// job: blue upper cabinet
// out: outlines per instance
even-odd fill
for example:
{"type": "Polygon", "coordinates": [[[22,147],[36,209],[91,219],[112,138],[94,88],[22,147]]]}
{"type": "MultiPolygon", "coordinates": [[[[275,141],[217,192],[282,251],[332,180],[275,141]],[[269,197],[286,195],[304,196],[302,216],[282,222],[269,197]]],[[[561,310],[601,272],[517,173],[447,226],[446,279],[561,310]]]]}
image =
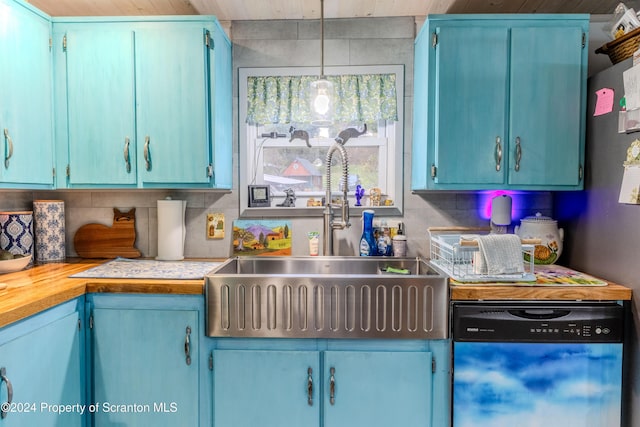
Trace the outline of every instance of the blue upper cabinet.
{"type": "Polygon", "coordinates": [[[209,49],[206,40],[206,30],[201,26],[175,26],[171,28],[158,28],[142,30],[136,33],[136,97],[138,113],[138,163],[143,186],[179,183],[207,184],[212,176],[212,150],[208,119],[209,49]]]}
{"type": "Polygon", "coordinates": [[[60,104],[58,110],[67,112],[67,126],[61,126],[60,142],[67,140],[69,144],[60,144],[68,150],[59,157],[65,161],[58,168],[67,171],[67,182],[70,187],[89,185],[136,185],[135,118],[134,79],[134,32],[125,26],[114,24],[103,24],[97,30],[93,24],[73,24],[65,27],[54,27],[56,71],[62,85],[66,85],[68,99],[67,108],[60,104]]]}
{"type": "Polygon", "coordinates": [[[0,34],[0,103],[0,188],[52,188],[54,183],[52,97],[52,61],[50,49],[51,25],[49,18],[30,6],[23,3],[10,0],[0,0],[0,16],[2,20],[0,34]]]}
{"type": "Polygon", "coordinates": [[[412,190],[450,189],[469,190],[505,188],[539,190],[582,190],[584,148],[588,15],[430,15],[415,42],[415,89],[412,184],[412,190]]]}
{"type": "Polygon", "coordinates": [[[232,133],[231,128],[231,44],[214,17],[168,17],[130,20],[126,19],[94,19],[54,18],[56,103],[56,137],[60,145],[58,152],[58,167],[67,170],[66,180],[58,180],[58,187],[79,188],[101,188],[128,187],[151,188],[231,188],[232,133]]]}

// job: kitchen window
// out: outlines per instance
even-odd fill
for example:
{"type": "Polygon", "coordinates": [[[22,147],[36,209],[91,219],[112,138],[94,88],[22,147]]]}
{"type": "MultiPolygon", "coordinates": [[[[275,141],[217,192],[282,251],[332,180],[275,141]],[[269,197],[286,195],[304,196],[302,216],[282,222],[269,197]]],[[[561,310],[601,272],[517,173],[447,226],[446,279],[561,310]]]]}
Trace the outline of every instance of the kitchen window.
{"type": "MultiPolygon", "coordinates": [[[[336,104],[333,123],[329,126],[316,126],[310,123],[308,87],[317,77],[317,69],[296,67],[280,68],[243,68],[239,69],[240,179],[241,216],[283,216],[282,209],[287,209],[287,216],[317,215],[325,195],[326,155],[342,131],[349,128],[350,137],[344,145],[348,156],[349,172],[347,185],[351,208],[356,204],[355,191],[358,185],[364,189],[363,208],[371,205],[371,195],[380,192],[380,198],[373,209],[386,215],[400,215],[402,210],[403,110],[404,66],[364,66],[326,67],[326,78],[334,81],[336,104]],[[268,187],[271,195],[271,208],[248,208],[248,185],[263,185],[268,187]],[[295,207],[278,207],[284,200],[288,189],[295,191],[295,207]]],[[[337,152],[333,157],[331,182],[333,193],[343,192],[341,157],[337,152]]]]}

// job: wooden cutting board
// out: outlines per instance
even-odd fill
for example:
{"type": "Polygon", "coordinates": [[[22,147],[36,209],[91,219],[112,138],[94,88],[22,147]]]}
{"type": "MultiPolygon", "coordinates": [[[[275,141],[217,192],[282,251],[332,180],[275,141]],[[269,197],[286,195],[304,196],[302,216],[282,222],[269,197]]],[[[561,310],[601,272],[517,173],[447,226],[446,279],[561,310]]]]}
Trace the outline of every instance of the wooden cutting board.
{"type": "Polygon", "coordinates": [[[133,258],[137,258],[142,255],[134,246],[136,237],[135,232],[135,207],[129,211],[124,213],[114,207],[114,218],[112,226],[94,223],[84,225],[79,228],[74,237],[74,248],[79,257],[86,258],[114,258],[118,257],[133,258]]]}

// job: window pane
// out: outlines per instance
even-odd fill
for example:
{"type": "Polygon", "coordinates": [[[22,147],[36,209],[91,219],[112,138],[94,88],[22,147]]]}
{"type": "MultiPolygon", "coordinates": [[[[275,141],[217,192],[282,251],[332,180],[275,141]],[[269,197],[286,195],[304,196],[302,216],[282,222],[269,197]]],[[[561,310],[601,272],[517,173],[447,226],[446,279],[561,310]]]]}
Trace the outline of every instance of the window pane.
{"type": "Polygon", "coordinates": [[[321,192],[323,188],[324,156],[327,147],[309,148],[305,146],[304,148],[300,147],[282,148],[284,147],[265,147],[263,151],[263,180],[265,184],[270,184],[275,191],[282,191],[288,188],[292,188],[296,193],[303,192],[321,192]]]}
{"type": "MultiPolygon", "coordinates": [[[[362,202],[366,207],[371,202],[367,200],[372,188],[380,188],[384,200],[392,200],[398,208],[390,212],[397,212],[402,205],[402,126],[402,103],[398,103],[398,120],[366,120],[366,133],[359,135],[365,122],[357,120],[353,114],[344,116],[329,127],[317,126],[295,119],[289,124],[278,115],[280,123],[273,123],[274,120],[263,120],[265,116],[254,116],[249,120],[249,85],[239,85],[239,121],[245,125],[239,136],[240,182],[241,200],[247,199],[247,184],[269,184],[274,198],[274,209],[285,196],[284,191],[290,188],[295,191],[297,198],[296,207],[315,206],[325,195],[326,169],[326,154],[338,139],[345,140],[345,135],[350,136],[344,145],[349,161],[347,187],[349,198],[355,200],[355,188],[359,183],[366,192],[362,202]],[[351,127],[356,132],[344,134],[339,138],[340,133],[351,127]],[[313,198],[315,203],[309,204],[308,198],[313,198]]],[[[332,73],[338,75],[391,73],[395,75],[396,95],[402,101],[403,76],[401,66],[376,66],[372,67],[349,67],[332,69],[332,73]]],[[[311,75],[309,70],[294,68],[239,69],[240,82],[249,81],[252,76],[266,76],[311,75]]],[[[337,196],[344,187],[340,151],[334,151],[331,172],[331,191],[337,196]]],[[[308,216],[307,212],[291,211],[296,216],[308,216]]],[[[248,208],[241,206],[241,217],[248,208]]],[[[288,108],[300,108],[292,104],[288,108]]]]}
{"type": "MultiPolygon", "coordinates": [[[[325,191],[326,156],[329,146],[322,146],[310,148],[306,147],[263,147],[263,171],[262,182],[271,185],[273,190],[281,191],[291,187],[297,194],[304,193],[317,193],[325,191]]],[[[349,174],[349,184],[348,191],[354,191],[357,185],[361,185],[365,188],[380,187],[379,180],[379,158],[380,148],[376,146],[358,146],[352,147],[344,146],[348,156],[349,174]]],[[[332,157],[331,181],[332,185],[332,191],[342,191],[342,183],[343,175],[340,151],[335,151],[332,157]]]]}

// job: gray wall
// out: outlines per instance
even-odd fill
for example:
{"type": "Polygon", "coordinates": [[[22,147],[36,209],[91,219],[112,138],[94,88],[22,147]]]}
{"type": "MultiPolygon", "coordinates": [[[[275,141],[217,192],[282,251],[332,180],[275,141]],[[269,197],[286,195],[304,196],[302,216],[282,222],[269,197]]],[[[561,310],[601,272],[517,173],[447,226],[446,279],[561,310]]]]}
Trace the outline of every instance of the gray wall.
{"type": "MultiPolygon", "coordinates": [[[[632,60],[628,59],[591,77],[588,90],[585,192],[555,194],[555,215],[565,229],[563,262],[572,267],[630,287],[636,292],[640,291],[640,205],[619,204],[618,200],[626,152],[632,141],[640,137],[639,133],[617,134],[618,103],[623,94],[622,72],[630,67],[632,60]],[[604,87],[611,88],[615,90],[614,113],[593,117],[596,96],[595,91],[604,87]]],[[[628,331],[627,353],[625,378],[627,387],[625,397],[628,401],[626,415],[630,418],[622,425],[629,426],[640,426],[640,336],[638,328],[640,324],[640,304],[635,297],[632,305],[632,323],[628,331]]]]}
{"type": "MultiPolygon", "coordinates": [[[[415,20],[410,17],[395,18],[369,18],[330,20],[325,21],[325,65],[405,64],[405,127],[404,160],[405,167],[404,222],[407,229],[409,256],[428,256],[426,230],[428,226],[460,225],[470,226],[487,225],[487,221],[478,217],[477,210],[481,197],[474,193],[434,193],[423,195],[412,194],[409,189],[412,132],[413,44],[415,33],[415,20]]],[[[235,187],[232,192],[202,191],[190,191],[186,192],[138,190],[118,191],[0,191],[0,210],[20,210],[32,208],[32,200],[57,198],[65,200],[67,231],[67,255],[74,256],[72,238],[80,225],[96,222],[111,225],[113,207],[124,209],[136,207],[137,248],[148,258],[157,255],[157,222],[156,201],[169,195],[176,199],[187,199],[187,240],[184,253],[188,257],[228,257],[231,253],[231,220],[238,218],[239,206],[238,193],[235,187]],[[205,240],[206,213],[224,212],[226,220],[225,240],[205,240]]],[[[238,67],[295,66],[318,66],[320,55],[319,39],[320,31],[319,20],[311,21],[276,21],[232,22],[231,35],[234,45],[233,61],[236,80],[238,67]]],[[[306,230],[322,230],[322,218],[293,219],[293,254],[306,255],[309,247],[305,240],[306,230]]],[[[539,212],[551,214],[551,194],[542,192],[519,195],[521,211],[515,212],[517,218],[539,212]]],[[[350,230],[337,233],[340,255],[353,255],[361,232],[360,222],[356,217],[350,230]]],[[[234,123],[237,130],[237,81],[234,79],[234,123]]],[[[238,166],[237,132],[234,136],[234,169],[238,166]]]]}

